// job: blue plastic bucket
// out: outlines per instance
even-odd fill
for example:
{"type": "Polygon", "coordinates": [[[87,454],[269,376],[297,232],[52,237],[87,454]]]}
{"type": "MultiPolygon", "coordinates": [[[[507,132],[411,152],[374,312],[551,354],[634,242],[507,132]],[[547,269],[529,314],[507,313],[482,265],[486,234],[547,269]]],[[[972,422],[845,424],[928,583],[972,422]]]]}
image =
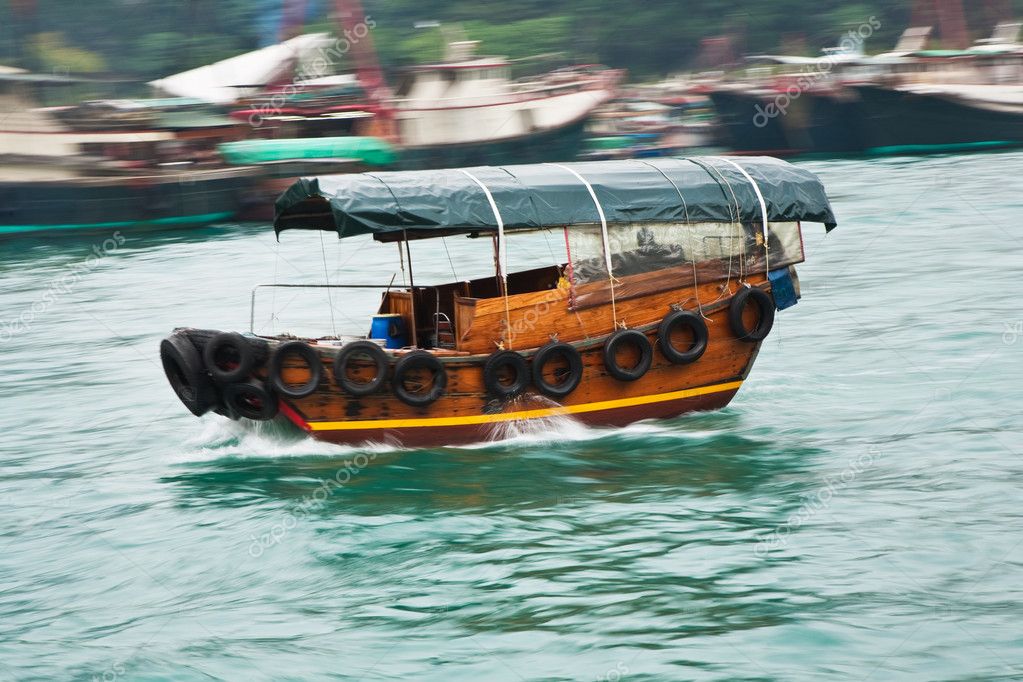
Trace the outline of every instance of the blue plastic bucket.
{"type": "Polygon", "coordinates": [[[403,348],[408,345],[408,330],[404,318],[397,314],[379,314],[373,316],[369,338],[386,340],[385,347],[389,349],[403,348]]]}

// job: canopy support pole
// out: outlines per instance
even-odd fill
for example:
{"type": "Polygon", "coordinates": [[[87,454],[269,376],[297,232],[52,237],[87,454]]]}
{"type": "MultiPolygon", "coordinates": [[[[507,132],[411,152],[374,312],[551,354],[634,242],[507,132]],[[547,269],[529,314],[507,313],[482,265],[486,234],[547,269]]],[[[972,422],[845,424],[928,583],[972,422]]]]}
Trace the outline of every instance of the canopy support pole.
{"type": "Polygon", "coordinates": [[[506,346],[508,350],[513,350],[513,337],[510,318],[510,306],[508,296],[507,273],[507,254],[504,224],[503,220],[492,194],[485,184],[474,175],[465,169],[458,169],[482,189],[487,199],[496,221],[498,229],[497,238],[497,275],[500,282],[505,311],[506,332],[505,337],[506,346]]]}
{"type": "Polygon", "coordinates": [[[610,297],[614,329],[618,329],[618,324],[616,308],[615,281],[613,273],[607,222],[604,211],[592,186],[583,176],[573,169],[561,164],[551,163],[546,164],[566,170],[575,176],[579,181],[583,183],[591,197],[597,210],[601,226],[601,234],[606,268],[608,273],[610,288],[610,297]]]}
{"type": "Polygon", "coordinates": [[[766,202],[757,182],[754,179],[745,169],[730,159],[723,157],[711,157],[725,162],[737,169],[752,186],[758,200],[762,219],[765,256],[765,272],[770,273],[769,232],[769,226],[766,202]]]}
{"type": "Polygon", "coordinates": [[[413,347],[418,347],[418,336],[417,327],[416,304],[415,300],[416,292],[414,283],[414,279],[411,254],[409,241],[407,237],[407,230],[403,230],[403,237],[408,263],[409,284],[411,319],[410,324],[413,347]]]}

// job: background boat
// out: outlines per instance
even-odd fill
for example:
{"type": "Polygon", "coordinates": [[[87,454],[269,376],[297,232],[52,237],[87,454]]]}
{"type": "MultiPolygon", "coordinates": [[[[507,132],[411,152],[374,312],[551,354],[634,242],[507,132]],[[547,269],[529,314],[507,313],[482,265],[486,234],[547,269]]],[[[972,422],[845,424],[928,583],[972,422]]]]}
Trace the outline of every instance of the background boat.
{"type": "Polygon", "coordinates": [[[10,70],[0,75],[0,104],[6,111],[0,132],[0,235],[42,232],[140,228],[147,226],[194,226],[235,218],[257,168],[225,166],[219,159],[215,145],[243,134],[236,122],[192,100],[102,101],[64,107],[39,107],[39,89],[69,86],[79,81],[67,77],[10,70]]]}
{"type": "Polygon", "coordinates": [[[858,95],[864,115],[862,120],[867,149],[872,153],[907,153],[937,151],[950,151],[1023,145],[1023,86],[949,84],[895,87],[876,84],[859,84],[851,86],[858,95]]]}
{"type": "Polygon", "coordinates": [[[391,104],[401,152],[400,166],[404,168],[447,167],[465,165],[527,163],[573,159],[581,152],[586,124],[597,108],[614,97],[620,73],[599,67],[567,68],[516,81],[510,79],[510,63],[502,57],[475,57],[477,41],[461,41],[449,45],[447,58],[441,63],[416,67],[408,72],[391,104]]]}
{"type": "MultiPolygon", "coordinates": [[[[752,56],[744,77],[726,79],[710,90],[726,142],[737,151],[779,154],[905,153],[1017,145],[1023,141],[1020,132],[1023,107],[1023,47],[1018,42],[1020,23],[1004,22],[997,25],[992,35],[963,49],[929,49],[930,25],[907,28],[894,50],[873,56],[854,51],[833,50],[819,58],[769,55],[752,56]]],[[[951,30],[945,27],[941,35],[947,44],[951,30]]],[[[955,23],[954,17],[942,21],[955,23]]]]}

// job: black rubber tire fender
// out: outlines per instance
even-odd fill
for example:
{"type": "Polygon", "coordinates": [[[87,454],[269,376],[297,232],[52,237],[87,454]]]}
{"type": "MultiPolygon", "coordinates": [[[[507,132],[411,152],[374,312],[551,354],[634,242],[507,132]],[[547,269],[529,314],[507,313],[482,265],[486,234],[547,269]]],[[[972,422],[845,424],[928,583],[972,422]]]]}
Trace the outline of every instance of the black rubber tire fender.
{"type": "Polygon", "coordinates": [[[530,376],[528,364],[524,357],[516,352],[508,350],[494,352],[489,356],[483,368],[483,376],[486,389],[493,396],[499,399],[510,399],[521,395],[528,387],[530,380],[530,376]],[[506,385],[501,382],[499,374],[502,369],[510,369],[514,374],[514,379],[511,383],[506,385]]]}
{"type": "Polygon", "coordinates": [[[653,351],[652,346],[646,335],[636,329],[620,329],[611,334],[605,341],[603,350],[605,367],[610,375],[621,381],[634,381],[643,377],[652,365],[653,351]],[[640,360],[634,368],[623,368],[618,362],[616,356],[617,350],[624,344],[632,344],[640,351],[640,360]]]}
{"type": "Polygon", "coordinates": [[[184,333],[174,333],[160,343],[160,355],[163,368],[169,383],[177,396],[190,412],[196,416],[201,416],[211,410],[220,406],[216,389],[203,365],[201,355],[192,342],[184,333]]]}
{"type": "Polygon", "coordinates": [[[333,362],[333,376],[336,384],[344,391],[355,396],[363,396],[371,394],[381,389],[387,381],[389,362],[388,356],[379,345],[369,341],[357,341],[344,346],[336,355],[333,362]],[[376,367],[376,374],[372,381],[363,383],[351,380],[347,375],[347,368],[349,360],[357,354],[368,355],[376,367]]]}
{"type": "Polygon", "coordinates": [[[203,352],[203,357],[206,367],[214,381],[220,384],[229,384],[243,381],[248,378],[255,364],[255,351],[246,338],[237,332],[220,332],[212,337],[205,345],[203,352]],[[237,359],[237,364],[233,367],[226,368],[222,366],[225,353],[237,359]]]}
{"type": "Polygon", "coordinates": [[[425,407],[434,403],[444,394],[447,386],[447,373],[442,363],[431,353],[424,351],[413,351],[399,360],[395,366],[391,382],[394,395],[405,404],[415,407],[425,407]],[[432,371],[435,377],[432,387],[428,393],[423,394],[410,392],[404,385],[405,374],[414,369],[424,369],[432,371]]]}
{"type": "Polygon", "coordinates": [[[238,382],[227,385],[223,392],[225,406],[232,413],[238,416],[257,421],[268,421],[277,416],[279,407],[277,399],[261,380],[249,379],[248,381],[238,382]]]}
{"type": "Polygon", "coordinates": [[[551,342],[540,348],[532,360],[532,373],[533,383],[540,392],[550,397],[557,398],[564,398],[573,392],[578,386],[582,379],[583,365],[580,353],[574,346],[561,342],[551,342]],[[569,366],[569,374],[566,380],[559,384],[552,384],[544,378],[543,371],[549,361],[559,355],[565,358],[569,366]]]}
{"type": "Polygon", "coordinates": [[[321,360],[315,350],[307,344],[301,341],[289,341],[278,346],[272,354],[269,365],[269,376],[270,384],[275,391],[289,398],[303,398],[313,393],[318,387],[323,377],[323,368],[321,360]],[[306,383],[296,387],[286,384],[281,377],[281,371],[284,359],[290,355],[296,355],[305,361],[311,374],[310,378],[306,383]]]}
{"type": "Polygon", "coordinates": [[[658,332],[658,347],[662,355],[673,364],[690,364],[700,359],[706,351],[709,338],[709,333],[705,320],[699,315],[690,311],[676,310],[668,313],[659,325],[658,332]],[[686,328],[690,330],[695,338],[693,344],[687,351],[680,351],[672,344],[671,337],[672,333],[678,328],[686,328]]]}
{"type": "Polygon", "coordinates": [[[731,330],[740,341],[758,342],[766,338],[772,329],[775,315],[775,305],[769,294],[757,287],[746,287],[734,296],[729,306],[728,319],[731,330]],[[759,311],[759,321],[754,329],[747,329],[742,318],[744,310],[750,301],[757,306],[759,311]]]}

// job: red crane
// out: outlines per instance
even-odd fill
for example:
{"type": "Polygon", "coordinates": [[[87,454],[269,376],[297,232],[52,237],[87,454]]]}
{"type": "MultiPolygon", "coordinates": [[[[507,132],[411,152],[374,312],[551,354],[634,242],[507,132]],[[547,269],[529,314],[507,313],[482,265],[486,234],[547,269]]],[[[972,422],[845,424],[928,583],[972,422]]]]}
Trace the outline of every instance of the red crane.
{"type": "Polygon", "coordinates": [[[306,0],[289,0],[284,3],[284,7],[282,11],[282,19],[279,38],[279,42],[286,41],[298,36],[300,34],[305,23],[306,13],[306,0]]]}
{"type": "Polygon", "coordinates": [[[912,26],[936,26],[944,47],[952,49],[964,49],[970,46],[970,39],[962,4],[962,0],[917,0],[914,5],[912,16],[912,26]]]}
{"type": "Polygon", "coordinates": [[[370,96],[376,100],[387,100],[391,94],[379,62],[370,31],[374,25],[367,21],[360,0],[336,0],[336,7],[339,26],[339,41],[342,47],[346,47],[355,64],[357,79],[370,96]]]}
{"type": "Polygon", "coordinates": [[[338,43],[354,61],[357,79],[365,92],[368,102],[375,110],[376,135],[395,142],[398,138],[394,117],[394,110],[391,102],[392,94],[380,65],[371,34],[374,23],[366,17],[360,0],[336,0],[336,6],[338,25],[338,43]]]}

